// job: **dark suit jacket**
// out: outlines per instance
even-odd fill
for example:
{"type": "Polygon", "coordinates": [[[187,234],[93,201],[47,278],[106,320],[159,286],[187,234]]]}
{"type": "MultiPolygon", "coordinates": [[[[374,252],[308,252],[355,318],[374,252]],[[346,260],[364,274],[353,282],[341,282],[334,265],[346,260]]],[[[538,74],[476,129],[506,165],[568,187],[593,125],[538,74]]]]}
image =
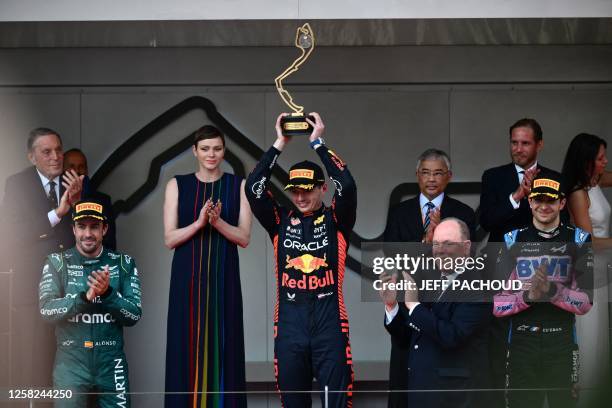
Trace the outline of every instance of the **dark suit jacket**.
{"type": "MultiPolygon", "coordinates": [[[[3,246],[6,251],[3,257],[3,266],[14,270],[13,286],[14,304],[38,304],[38,285],[45,257],[50,253],[69,248],[74,246],[74,237],[69,216],[65,216],[58,225],[52,228],[46,214],[51,210],[45,191],[35,167],[29,167],[23,171],[9,177],[6,182],[2,208],[2,228],[5,241],[3,246]]],[[[63,186],[59,189],[63,194],[63,186]]]]}
{"type": "MultiPolygon", "coordinates": [[[[424,234],[419,196],[402,202],[390,209],[384,234],[384,242],[421,242],[424,234]]],[[[391,353],[389,383],[389,388],[393,390],[406,389],[407,385],[407,378],[406,374],[409,346],[406,340],[391,334],[391,353]]],[[[445,194],[441,207],[441,218],[450,217],[457,217],[466,223],[470,229],[471,237],[474,237],[475,225],[475,215],[471,207],[445,194]]],[[[405,393],[389,393],[389,408],[405,408],[407,403],[405,393]]],[[[403,303],[400,303],[400,308],[407,312],[403,303]]]]}
{"type": "MultiPolygon", "coordinates": [[[[503,242],[503,233],[516,229],[523,228],[531,224],[532,216],[527,199],[521,200],[519,208],[515,210],[510,202],[509,197],[517,188],[519,184],[518,174],[513,163],[489,169],[484,172],[482,178],[480,204],[480,224],[484,229],[490,233],[489,242],[503,242]]],[[[541,172],[551,172],[559,176],[559,172],[537,165],[541,172]]]]}
{"type": "MultiPolygon", "coordinates": [[[[423,224],[419,199],[419,195],[414,198],[401,202],[390,209],[384,236],[385,242],[421,242],[424,234],[423,224]]],[[[441,207],[441,218],[454,217],[466,222],[470,230],[471,238],[475,236],[474,232],[476,223],[475,214],[471,207],[445,194],[441,207]]]]}
{"type": "MultiPolygon", "coordinates": [[[[465,295],[462,293],[448,289],[436,303],[422,303],[414,309],[411,316],[406,308],[402,308],[386,328],[393,337],[406,338],[410,346],[406,371],[407,390],[446,389],[453,390],[475,388],[483,389],[488,387],[488,373],[487,344],[488,326],[492,317],[490,303],[462,302],[455,301],[465,295]]],[[[411,392],[406,395],[408,407],[435,408],[469,408],[485,406],[486,402],[484,393],[454,392],[411,392]]]]}

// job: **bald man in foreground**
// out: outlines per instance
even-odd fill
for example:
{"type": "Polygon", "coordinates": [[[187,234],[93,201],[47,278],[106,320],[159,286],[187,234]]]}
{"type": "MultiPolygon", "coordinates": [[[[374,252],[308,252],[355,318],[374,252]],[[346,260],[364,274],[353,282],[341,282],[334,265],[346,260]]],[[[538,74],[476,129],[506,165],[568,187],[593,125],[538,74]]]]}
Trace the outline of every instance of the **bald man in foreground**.
{"type": "MultiPolygon", "coordinates": [[[[446,290],[419,293],[417,288],[405,291],[405,308],[399,308],[394,291],[387,290],[381,292],[385,308],[385,327],[393,336],[404,336],[410,345],[407,370],[408,390],[436,390],[440,391],[410,392],[407,396],[409,407],[476,407],[484,405],[484,393],[468,392],[457,392],[456,389],[482,389],[487,387],[487,370],[488,366],[486,342],[488,325],[492,317],[489,304],[481,301],[476,294],[453,289],[450,285],[446,290]]],[[[433,257],[453,259],[471,257],[471,245],[468,226],[461,220],[454,218],[445,218],[436,228],[433,235],[433,257]]],[[[477,277],[476,271],[470,270],[460,273],[452,269],[435,271],[427,279],[447,281],[462,280],[471,280],[477,277]]],[[[383,282],[392,282],[397,280],[396,276],[387,275],[382,277],[383,282]]],[[[410,274],[404,273],[404,280],[415,282],[410,274]]]]}

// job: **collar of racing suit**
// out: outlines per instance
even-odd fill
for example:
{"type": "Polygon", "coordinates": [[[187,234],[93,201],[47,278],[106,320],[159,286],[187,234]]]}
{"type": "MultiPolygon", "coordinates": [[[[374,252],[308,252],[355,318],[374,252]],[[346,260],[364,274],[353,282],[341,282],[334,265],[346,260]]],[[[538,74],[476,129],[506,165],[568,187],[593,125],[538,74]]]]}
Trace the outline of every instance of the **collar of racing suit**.
{"type": "Polygon", "coordinates": [[[546,239],[550,239],[556,237],[560,233],[562,225],[564,224],[560,223],[559,225],[552,230],[548,231],[545,231],[537,229],[536,227],[532,225],[534,229],[538,234],[540,236],[546,239]]]}

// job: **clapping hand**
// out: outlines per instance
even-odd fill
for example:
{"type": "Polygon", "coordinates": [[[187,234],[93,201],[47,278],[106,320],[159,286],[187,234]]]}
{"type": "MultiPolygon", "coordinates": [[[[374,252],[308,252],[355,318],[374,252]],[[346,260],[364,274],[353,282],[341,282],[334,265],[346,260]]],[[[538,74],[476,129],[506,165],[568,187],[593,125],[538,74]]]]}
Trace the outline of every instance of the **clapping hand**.
{"type": "Polygon", "coordinates": [[[388,310],[393,309],[397,303],[397,296],[396,291],[388,288],[388,283],[397,283],[397,278],[396,274],[392,273],[382,273],[380,276],[382,283],[382,288],[379,293],[383,302],[388,310]]]}
{"type": "Polygon", "coordinates": [[[67,198],[68,204],[72,206],[81,199],[82,188],[84,176],[83,175],[79,176],[73,169],[68,169],[63,175],[62,180],[62,184],[68,194],[67,198]]]}
{"type": "Polygon", "coordinates": [[[212,200],[209,198],[204,204],[201,210],[200,211],[198,218],[195,222],[196,226],[198,230],[202,228],[209,222],[208,215],[209,212],[212,206],[212,200]]]}
{"type": "Polygon", "coordinates": [[[213,227],[217,223],[220,218],[220,216],[222,208],[222,203],[220,200],[216,200],[218,201],[212,205],[208,211],[208,218],[209,222],[213,227]]]}
{"type": "Polygon", "coordinates": [[[63,176],[62,184],[64,187],[64,192],[61,197],[56,210],[55,210],[58,217],[62,218],[69,213],[72,206],[81,199],[82,185],[84,176],[80,176],[70,168],[63,176]]]}
{"type": "Polygon", "coordinates": [[[531,286],[528,293],[528,298],[531,300],[538,300],[542,298],[549,291],[550,287],[550,282],[548,281],[547,270],[547,265],[541,265],[536,271],[534,275],[531,280],[531,286]]]}
{"type": "Polygon", "coordinates": [[[403,278],[407,283],[405,286],[405,303],[406,307],[410,310],[415,305],[413,304],[418,302],[418,289],[416,283],[410,273],[402,270],[403,278]]]}
{"type": "Polygon", "coordinates": [[[105,265],[102,271],[96,271],[92,272],[88,278],[87,284],[89,288],[86,294],[87,300],[91,302],[97,297],[103,295],[108,289],[110,282],[110,274],[108,265],[105,265]]]}
{"type": "Polygon", "coordinates": [[[440,224],[441,220],[441,213],[439,208],[434,208],[430,213],[430,223],[425,233],[424,242],[427,243],[432,243],[433,239],[433,235],[436,227],[440,224]]]}
{"type": "Polygon", "coordinates": [[[536,176],[540,171],[537,167],[525,170],[523,179],[516,191],[513,193],[513,197],[516,202],[518,202],[522,199],[526,197],[530,194],[533,181],[536,176]]]}

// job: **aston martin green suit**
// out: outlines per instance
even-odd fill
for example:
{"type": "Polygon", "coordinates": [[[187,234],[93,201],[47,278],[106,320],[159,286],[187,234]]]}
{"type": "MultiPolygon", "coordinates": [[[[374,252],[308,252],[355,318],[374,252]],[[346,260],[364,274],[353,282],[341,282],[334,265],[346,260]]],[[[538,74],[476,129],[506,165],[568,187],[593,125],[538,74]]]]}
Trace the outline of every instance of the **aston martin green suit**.
{"type": "Polygon", "coordinates": [[[135,325],[141,317],[141,288],[135,261],[130,256],[104,249],[98,257],[88,258],[81,255],[74,247],[64,252],[49,255],[44,266],[39,287],[40,314],[43,318],[56,324],[57,351],[53,375],[55,389],[73,389],[72,399],[56,400],[56,407],[86,407],[86,392],[100,392],[97,403],[98,407],[129,407],[128,367],[123,350],[123,327],[135,325]],[[88,289],[87,278],[93,271],[102,271],[106,265],[110,269],[110,288],[102,295],[89,302],[85,295],[88,289]]]}

